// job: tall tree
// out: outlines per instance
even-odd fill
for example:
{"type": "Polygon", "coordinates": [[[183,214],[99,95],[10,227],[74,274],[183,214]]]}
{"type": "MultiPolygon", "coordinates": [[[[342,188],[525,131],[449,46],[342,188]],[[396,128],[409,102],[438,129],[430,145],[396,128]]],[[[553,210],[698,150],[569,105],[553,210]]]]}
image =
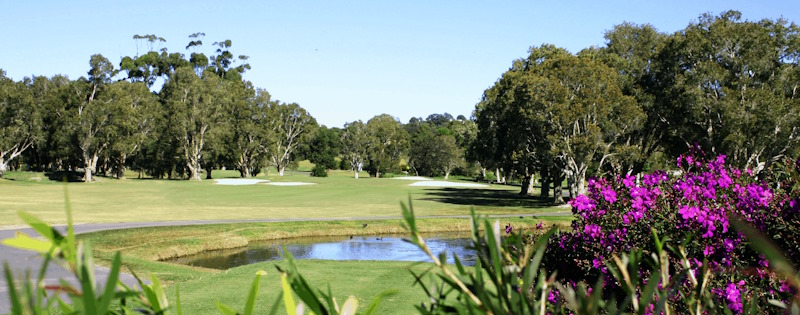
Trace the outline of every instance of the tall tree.
{"type": "Polygon", "coordinates": [[[154,129],[156,116],[159,110],[158,99],[148,88],[146,84],[142,82],[131,83],[124,81],[118,81],[109,85],[106,92],[112,104],[116,119],[112,125],[112,140],[108,151],[112,164],[112,171],[115,177],[124,178],[127,158],[138,152],[143,142],[150,136],[154,129]]]}
{"type": "Polygon", "coordinates": [[[800,28],[783,20],[742,21],[740,12],[728,11],[716,17],[708,14],[702,15],[697,23],[690,24],[685,30],[671,37],[662,58],[665,64],[662,73],[671,84],[668,88],[669,105],[681,109],[683,114],[675,120],[676,127],[672,147],[685,147],[695,142],[715,154],[728,154],[730,162],[740,166],[755,169],[763,169],[788,154],[797,154],[800,141],[800,101],[798,97],[799,57],[800,28]]]}
{"type": "Polygon", "coordinates": [[[316,120],[304,109],[295,103],[287,104],[279,104],[275,102],[271,106],[267,123],[265,127],[269,129],[273,136],[270,141],[263,149],[270,161],[272,165],[276,167],[280,176],[283,176],[286,168],[289,164],[295,160],[294,152],[302,142],[307,142],[317,127],[316,120]]]}
{"type": "Polygon", "coordinates": [[[180,145],[189,175],[190,180],[200,180],[202,156],[206,143],[206,137],[213,126],[218,123],[222,114],[218,103],[222,96],[220,92],[221,81],[218,76],[204,74],[201,78],[189,67],[180,67],[170,76],[162,88],[161,97],[167,108],[172,119],[173,127],[176,131],[175,135],[180,145]]]}
{"type": "Polygon", "coordinates": [[[92,177],[96,169],[98,161],[113,139],[113,128],[114,120],[122,117],[115,117],[115,95],[106,91],[107,87],[116,73],[113,65],[103,55],[95,54],[90,59],[90,68],[88,79],[80,79],[71,82],[67,89],[65,97],[68,102],[68,117],[72,134],[79,150],[84,172],[83,181],[92,182],[92,177]]]}
{"type": "Polygon", "coordinates": [[[9,162],[20,156],[28,149],[32,147],[40,136],[42,125],[40,108],[35,108],[31,93],[23,82],[16,82],[5,76],[5,72],[0,69],[0,177],[1,179],[8,168],[9,162]]]}
{"type": "Polygon", "coordinates": [[[335,158],[339,156],[341,152],[341,136],[338,129],[334,128],[327,128],[326,126],[322,126],[315,131],[315,133],[309,142],[306,157],[310,162],[319,165],[323,165],[328,169],[333,169],[337,166],[335,158]]]}
{"type": "Polygon", "coordinates": [[[262,148],[266,147],[270,140],[271,130],[265,126],[269,118],[272,101],[269,93],[265,90],[248,88],[244,91],[247,95],[243,100],[236,102],[232,112],[230,129],[232,133],[232,138],[229,146],[234,164],[242,177],[256,176],[264,165],[266,159],[262,148]]]}
{"type": "Polygon", "coordinates": [[[362,169],[364,164],[367,160],[368,152],[370,141],[366,125],[361,120],[356,121],[345,124],[341,137],[342,151],[341,149],[342,158],[349,162],[351,168],[354,172],[354,178],[359,178],[359,173],[362,169]]]}
{"type": "Polygon", "coordinates": [[[372,176],[378,177],[394,168],[398,165],[401,155],[405,153],[408,147],[408,134],[397,119],[387,114],[383,114],[374,117],[367,122],[367,130],[370,141],[368,156],[369,163],[368,170],[372,176]]]}

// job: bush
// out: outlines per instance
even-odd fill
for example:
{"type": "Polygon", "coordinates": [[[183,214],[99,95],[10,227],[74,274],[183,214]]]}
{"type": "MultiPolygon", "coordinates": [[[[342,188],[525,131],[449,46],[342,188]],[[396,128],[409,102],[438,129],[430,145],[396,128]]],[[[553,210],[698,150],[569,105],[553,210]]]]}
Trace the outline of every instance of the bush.
{"type": "Polygon", "coordinates": [[[326,166],[322,164],[317,164],[312,170],[311,172],[311,176],[316,177],[327,177],[328,175],[326,166]]]}
{"type": "Polygon", "coordinates": [[[582,195],[569,202],[576,216],[571,233],[562,233],[551,238],[544,265],[556,271],[568,282],[592,282],[601,277],[607,281],[603,285],[609,288],[621,288],[625,285],[612,279],[612,270],[605,264],[612,256],[639,250],[655,252],[656,233],[679,245],[679,253],[687,258],[688,265],[680,265],[674,256],[672,266],[679,272],[708,268],[712,275],[710,284],[720,305],[727,304],[735,313],[742,310],[725,296],[734,290],[744,298],[766,302],[770,299],[787,301],[793,293],[782,278],[769,271],[769,263],[764,256],[749,248],[744,235],[730,227],[732,220],[740,220],[753,226],[762,233],[770,236],[787,255],[790,261],[800,261],[798,238],[800,234],[800,187],[798,179],[800,162],[781,164],[761,181],[751,170],[739,170],[726,165],[724,154],[707,161],[702,151],[695,149],[688,155],[679,157],[677,163],[681,175],[670,178],[665,172],[656,172],[642,176],[641,181],[631,176],[589,180],[588,195],[582,195]]]}

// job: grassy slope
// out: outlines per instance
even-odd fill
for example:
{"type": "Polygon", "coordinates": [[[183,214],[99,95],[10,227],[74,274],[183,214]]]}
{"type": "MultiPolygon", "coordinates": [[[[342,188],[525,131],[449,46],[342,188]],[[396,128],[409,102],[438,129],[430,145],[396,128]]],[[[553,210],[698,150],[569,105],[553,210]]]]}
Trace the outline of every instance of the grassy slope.
{"type": "MultiPolygon", "coordinates": [[[[230,219],[352,217],[363,216],[399,216],[398,204],[411,196],[418,215],[444,215],[467,214],[473,205],[478,213],[531,213],[557,210],[537,200],[516,196],[518,187],[497,185],[484,189],[465,189],[408,187],[412,181],[368,178],[353,179],[350,172],[334,171],[329,178],[316,178],[295,172],[283,177],[262,175],[257,178],[275,181],[297,181],[318,183],[316,185],[283,187],[266,185],[234,186],[221,186],[209,181],[192,182],[180,180],[150,180],[101,178],[95,183],[68,183],[67,188],[76,223],[230,219]]],[[[5,178],[0,180],[0,226],[22,224],[15,212],[23,209],[52,223],[64,223],[64,185],[47,179],[43,174],[9,172],[5,178]]],[[[236,171],[213,171],[214,178],[236,177],[236,171]]]]}

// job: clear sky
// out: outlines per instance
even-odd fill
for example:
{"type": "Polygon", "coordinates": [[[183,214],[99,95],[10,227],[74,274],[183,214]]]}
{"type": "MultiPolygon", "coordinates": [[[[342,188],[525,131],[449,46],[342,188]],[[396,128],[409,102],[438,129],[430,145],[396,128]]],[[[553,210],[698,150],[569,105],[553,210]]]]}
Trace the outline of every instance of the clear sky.
{"type": "MultiPolygon", "coordinates": [[[[641,24],[650,23],[662,32],[670,33],[681,30],[705,11],[716,15],[730,9],[741,11],[745,19],[752,20],[785,18],[800,23],[800,1],[715,1],[703,0],[681,1],[345,1],[25,1],[0,0],[0,68],[16,81],[26,76],[64,74],[73,79],[86,75],[90,55],[100,53],[118,65],[122,56],[137,55],[137,42],[132,39],[133,34],[155,34],[168,40],[164,45],[170,52],[184,52],[190,33],[205,32],[205,52],[209,55],[213,41],[232,39],[232,53],[249,55],[252,68],[244,77],[284,102],[295,102],[306,108],[320,123],[337,128],[350,121],[365,120],[382,113],[388,113],[406,123],[411,117],[426,117],[434,112],[469,116],[483,93],[511,64],[512,60],[526,56],[529,47],[549,43],[576,52],[585,47],[604,45],[603,32],[625,21],[641,24]]],[[[140,44],[138,52],[146,52],[148,48],[140,44]]]]}

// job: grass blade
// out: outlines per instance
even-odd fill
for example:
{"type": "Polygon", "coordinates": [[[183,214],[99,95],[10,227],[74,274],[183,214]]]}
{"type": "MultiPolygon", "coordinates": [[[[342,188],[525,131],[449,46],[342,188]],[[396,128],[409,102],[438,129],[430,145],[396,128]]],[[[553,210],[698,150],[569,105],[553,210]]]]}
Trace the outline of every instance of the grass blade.
{"type": "Polygon", "coordinates": [[[4,262],[3,265],[9,292],[9,297],[11,304],[11,314],[22,314],[22,304],[19,298],[14,281],[13,280],[13,275],[7,262],[4,262]]]}
{"type": "Polygon", "coordinates": [[[254,309],[256,296],[257,296],[259,289],[260,280],[263,275],[267,275],[265,271],[259,270],[256,274],[250,289],[247,299],[244,311],[244,315],[252,315],[254,309]]]}
{"type": "Polygon", "coordinates": [[[292,290],[290,285],[288,281],[288,277],[285,273],[281,275],[281,281],[283,296],[284,305],[286,309],[287,315],[295,315],[294,313],[297,307],[292,294],[292,290]]]}

